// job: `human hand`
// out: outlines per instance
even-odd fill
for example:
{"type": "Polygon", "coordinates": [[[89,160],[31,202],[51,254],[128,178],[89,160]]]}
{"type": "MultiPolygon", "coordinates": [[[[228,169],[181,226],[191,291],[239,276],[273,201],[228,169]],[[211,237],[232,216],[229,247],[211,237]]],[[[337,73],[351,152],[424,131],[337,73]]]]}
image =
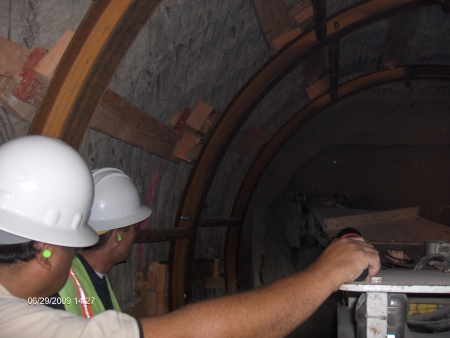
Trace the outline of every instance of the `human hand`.
{"type": "Polygon", "coordinates": [[[370,278],[378,272],[381,266],[379,255],[378,251],[371,245],[365,242],[362,237],[349,237],[347,238],[337,238],[325,249],[314,265],[317,269],[322,269],[326,274],[328,281],[331,282],[336,290],[344,283],[354,281],[368,267],[368,275],[365,280],[370,282],[370,278]]]}

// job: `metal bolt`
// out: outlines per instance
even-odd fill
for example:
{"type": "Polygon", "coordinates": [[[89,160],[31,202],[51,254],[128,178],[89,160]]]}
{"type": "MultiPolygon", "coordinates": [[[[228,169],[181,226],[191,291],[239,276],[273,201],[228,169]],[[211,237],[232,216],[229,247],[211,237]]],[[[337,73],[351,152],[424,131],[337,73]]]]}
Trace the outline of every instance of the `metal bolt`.
{"type": "Polygon", "coordinates": [[[334,27],[335,29],[339,29],[339,22],[337,21],[334,22],[334,27]]]}
{"type": "Polygon", "coordinates": [[[372,278],[371,276],[371,283],[381,283],[382,281],[382,277],[373,276],[372,278]]]}

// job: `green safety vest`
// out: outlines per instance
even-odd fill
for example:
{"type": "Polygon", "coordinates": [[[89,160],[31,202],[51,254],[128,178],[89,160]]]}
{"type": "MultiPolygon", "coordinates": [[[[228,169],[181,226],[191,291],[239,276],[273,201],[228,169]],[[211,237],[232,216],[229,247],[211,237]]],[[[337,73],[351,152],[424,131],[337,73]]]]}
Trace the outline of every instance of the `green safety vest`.
{"type": "MultiPolygon", "coordinates": [[[[75,274],[77,279],[81,285],[87,299],[88,299],[94,315],[101,313],[106,311],[104,306],[98,295],[92,282],[81,261],[75,256],[72,262],[72,269],[75,274]]],[[[83,309],[83,305],[78,292],[79,288],[75,284],[70,275],[65,285],[59,292],[59,294],[65,307],[66,311],[85,317],[83,309]]],[[[118,312],[122,311],[112,290],[107,276],[105,275],[107,285],[114,309],[118,312]]]]}

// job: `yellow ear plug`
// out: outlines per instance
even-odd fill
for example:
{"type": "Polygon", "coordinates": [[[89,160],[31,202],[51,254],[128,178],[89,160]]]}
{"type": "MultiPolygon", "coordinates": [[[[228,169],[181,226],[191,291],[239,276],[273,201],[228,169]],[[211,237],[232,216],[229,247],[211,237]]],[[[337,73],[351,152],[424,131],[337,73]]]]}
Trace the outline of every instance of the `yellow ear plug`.
{"type": "Polygon", "coordinates": [[[52,254],[50,250],[48,249],[44,249],[42,252],[43,257],[46,258],[50,258],[52,254]]]}
{"type": "Polygon", "coordinates": [[[118,240],[119,242],[122,241],[122,238],[120,234],[118,236],[118,240]]]}

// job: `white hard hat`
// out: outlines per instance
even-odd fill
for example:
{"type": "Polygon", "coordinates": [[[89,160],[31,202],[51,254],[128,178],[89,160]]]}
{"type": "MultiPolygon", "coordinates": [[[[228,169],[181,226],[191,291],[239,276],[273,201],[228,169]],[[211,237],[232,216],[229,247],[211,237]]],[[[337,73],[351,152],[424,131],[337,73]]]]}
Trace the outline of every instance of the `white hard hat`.
{"type": "Polygon", "coordinates": [[[76,247],[84,247],[94,245],[98,240],[98,235],[87,223],[93,198],[93,184],[89,169],[84,161],[77,151],[62,141],[39,135],[33,135],[15,139],[0,146],[0,244],[14,244],[23,243],[33,240],[61,246],[76,247]]]}
{"type": "Polygon", "coordinates": [[[120,228],[140,222],[148,218],[152,214],[152,209],[146,206],[141,204],[138,190],[130,178],[120,170],[115,168],[104,168],[91,171],[94,182],[95,190],[93,205],[91,211],[91,215],[88,224],[94,228],[98,232],[120,228]]]}

